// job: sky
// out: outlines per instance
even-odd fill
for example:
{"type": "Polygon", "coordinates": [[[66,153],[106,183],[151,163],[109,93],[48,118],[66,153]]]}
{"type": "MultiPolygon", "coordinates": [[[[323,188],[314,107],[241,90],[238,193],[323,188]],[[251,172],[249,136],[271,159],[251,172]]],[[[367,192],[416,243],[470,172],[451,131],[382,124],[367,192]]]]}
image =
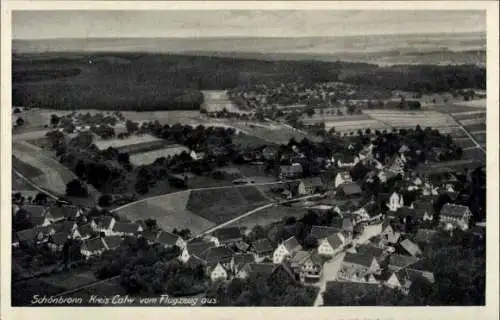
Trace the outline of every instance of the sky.
{"type": "Polygon", "coordinates": [[[324,10],[320,11],[305,10],[297,11],[244,10],[180,11],[165,10],[167,11],[13,11],[12,16],[12,35],[14,39],[86,38],[162,37],[167,38],[177,37],[181,38],[202,37],[281,37],[340,36],[382,34],[443,33],[486,32],[486,11],[426,11],[377,11],[373,10],[357,11],[324,10]]]}

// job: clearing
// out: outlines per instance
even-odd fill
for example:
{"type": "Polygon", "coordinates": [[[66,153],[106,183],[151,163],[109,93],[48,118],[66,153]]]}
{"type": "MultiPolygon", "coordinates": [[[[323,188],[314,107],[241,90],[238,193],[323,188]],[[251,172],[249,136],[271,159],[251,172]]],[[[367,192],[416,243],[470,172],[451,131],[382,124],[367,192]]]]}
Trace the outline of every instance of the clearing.
{"type": "Polygon", "coordinates": [[[102,140],[97,139],[93,142],[99,150],[104,150],[110,147],[117,148],[129,146],[138,145],[154,141],[158,141],[162,139],[160,139],[148,134],[142,135],[133,135],[127,138],[121,139],[118,138],[102,140]]]}
{"type": "Polygon", "coordinates": [[[165,158],[180,154],[183,152],[189,153],[189,148],[179,145],[173,145],[166,148],[144,152],[138,153],[134,153],[130,155],[130,162],[137,166],[144,165],[148,165],[156,161],[157,158],[165,157],[165,158]]]}
{"type": "Polygon", "coordinates": [[[212,112],[223,111],[224,109],[228,112],[232,113],[247,114],[251,112],[245,111],[238,108],[234,105],[227,95],[227,91],[223,90],[201,90],[204,97],[204,101],[201,107],[203,109],[210,113],[212,112]]]}

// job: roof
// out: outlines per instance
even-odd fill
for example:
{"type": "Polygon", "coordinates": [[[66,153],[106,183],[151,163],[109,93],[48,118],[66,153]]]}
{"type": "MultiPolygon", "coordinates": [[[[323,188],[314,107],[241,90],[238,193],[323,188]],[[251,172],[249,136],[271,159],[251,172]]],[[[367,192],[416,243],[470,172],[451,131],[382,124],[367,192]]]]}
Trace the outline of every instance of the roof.
{"type": "Polygon", "coordinates": [[[342,222],[342,230],[347,231],[353,232],[354,228],[354,226],[352,220],[349,218],[344,218],[342,222]]]}
{"type": "Polygon", "coordinates": [[[58,232],[51,236],[51,238],[50,242],[51,242],[56,245],[64,245],[64,244],[70,237],[70,235],[65,232],[58,232]]]}
{"type": "Polygon", "coordinates": [[[199,258],[195,256],[191,256],[187,262],[187,265],[192,268],[195,268],[199,266],[204,265],[204,261],[199,258]]]}
{"type": "Polygon", "coordinates": [[[283,242],[282,244],[286,249],[288,252],[292,252],[302,250],[302,247],[294,235],[283,242]]]}
{"type": "Polygon", "coordinates": [[[299,250],[294,253],[290,259],[290,263],[293,264],[301,264],[310,258],[311,253],[307,251],[303,250],[299,250]]]}
{"type": "Polygon", "coordinates": [[[36,236],[41,233],[47,235],[48,235],[49,231],[49,229],[44,227],[37,227],[29,229],[28,229],[17,232],[16,237],[17,235],[18,240],[24,242],[30,242],[34,241],[36,236]]]}
{"type": "Polygon", "coordinates": [[[280,166],[280,172],[285,173],[302,173],[303,171],[302,165],[300,164],[296,164],[294,165],[284,165],[280,166]]]}
{"type": "Polygon", "coordinates": [[[389,257],[388,262],[388,264],[395,267],[402,268],[406,267],[418,261],[419,259],[415,257],[411,256],[397,254],[393,254],[389,257]]]}
{"type": "Polygon", "coordinates": [[[433,204],[432,202],[419,199],[420,200],[416,200],[413,202],[414,214],[415,215],[419,217],[423,217],[425,213],[431,214],[432,216],[433,210],[433,204]]]}
{"type": "Polygon", "coordinates": [[[103,240],[100,238],[94,238],[96,239],[91,239],[83,241],[82,248],[92,252],[95,251],[104,250],[106,249],[104,245],[103,240]]]}
{"type": "Polygon", "coordinates": [[[251,254],[239,254],[233,256],[234,261],[234,265],[239,267],[244,265],[247,263],[255,262],[255,259],[253,255],[251,254]]]}
{"type": "Polygon", "coordinates": [[[313,178],[308,178],[302,179],[302,181],[304,184],[305,185],[314,188],[319,188],[323,186],[323,183],[320,177],[311,177],[313,178]]]}
{"type": "Polygon", "coordinates": [[[237,240],[242,238],[241,228],[237,227],[229,227],[227,228],[222,228],[215,231],[211,234],[215,237],[220,241],[224,241],[237,240]]]}
{"type": "Polygon", "coordinates": [[[336,233],[336,234],[330,236],[326,238],[326,240],[334,250],[340,247],[345,243],[339,234],[340,233],[336,233]]]}
{"type": "Polygon", "coordinates": [[[111,223],[114,218],[110,216],[102,216],[95,219],[94,220],[94,221],[98,227],[99,228],[103,229],[107,229],[110,227],[111,223]]]}
{"type": "Polygon", "coordinates": [[[206,251],[210,248],[214,247],[214,244],[211,242],[199,241],[201,242],[196,242],[188,243],[186,247],[188,251],[191,256],[197,256],[198,258],[202,258],[205,251],[206,251]]]}
{"type": "Polygon", "coordinates": [[[278,266],[278,265],[270,263],[249,263],[242,267],[242,270],[249,274],[260,274],[269,275],[273,273],[274,271],[278,266]]]}
{"type": "Polygon", "coordinates": [[[60,222],[52,224],[51,223],[51,228],[53,228],[54,229],[56,233],[63,232],[64,232],[67,234],[68,234],[72,231],[74,226],[75,226],[75,222],[71,221],[62,221],[64,222],[60,222]]]}
{"type": "Polygon", "coordinates": [[[79,232],[81,236],[92,235],[94,232],[90,224],[86,224],[78,227],[78,232],[79,232]]]}
{"type": "Polygon", "coordinates": [[[24,205],[20,208],[23,209],[29,213],[30,213],[31,217],[37,216],[38,217],[44,217],[47,210],[47,207],[38,205],[24,205]]]}
{"type": "Polygon", "coordinates": [[[418,229],[414,237],[414,240],[418,243],[430,243],[435,235],[437,234],[437,231],[432,229],[418,229]]]}
{"type": "Polygon", "coordinates": [[[234,252],[227,247],[223,246],[218,246],[220,247],[214,247],[210,248],[204,252],[202,257],[199,257],[202,259],[206,261],[210,264],[214,263],[230,258],[234,255],[234,252]]]}
{"type": "Polygon", "coordinates": [[[422,252],[422,251],[417,244],[413,243],[410,239],[406,239],[400,242],[400,246],[407,252],[411,255],[413,256],[417,256],[423,253],[422,252]]]}
{"type": "Polygon", "coordinates": [[[345,195],[354,195],[361,194],[362,192],[361,188],[357,183],[353,182],[347,182],[349,183],[344,183],[339,186],[339,189],[342,190],[345,195]]]}
{"type": "Polygon", "coordinates": [[[255,252],[259,254],[261,253],[265,253],[272,252],[274,248],[269,240],[264,238],[265,239],[261,239],[254,241],[252,245],[255,250],[255,252]]]}
{"type": "Polygon", "coordinates": [[[314,238],[319,239],[323,239],[333,235],[341,231],[341,229],[339,228],[327,226],[313,226],[311,227],[310,236],[316,237],[314,238]]]}
{"type": "Polygon", "coordinates": [[[372,245],[361,245],[356,248],[356,249],[358,253],[363,255],[370,256],[377,258],[377,259],[381,257],[385,254],[385,250],[381,248],[376,247],[372,245]]]}
{"type": "Polygon", "coordinates": [[[143,238],[149,241],[154,242],[156,241],[158,235],[158,231],[146,230],[142,232],[141,235],[143,238]]]}
{"type": "Polygon", "coordinates": [[[113,229],[113,231],[117,232],[128,233],[128,234],[133,233],[131,234],[138,232],[140,227],[139,224],[135,223],[121,222],[117,221],[114,226],[113,229]]]}
{"type": "Polygon", "coordinates": [[[459,218],[464,217],[467,213],[471,213],[468,207],[467,206],[451,204],[448,203],[443,206],[440,212],[441,216],[450,216],[459,218]]]}
{"type": "Polygon", "coordinates": [[[375,257],[367,255],[357,253],[353,253],[347,252],[344,258],[344,262],[360,265],[367,267],[370,267],[372,263],[373,259],[375,259],[375,257]]]}
{"type": "Polygon", "coordinates": [[[104,239],[105,245],[106,243],[107,248],[112,250],[117,248],[121,246],[121,245],[124,241],[121,237],[117,236],[108,236],[104,239]]]}
{"type": "Polygon", "coordinates": [[[74,206],[57,206],[57,205],[49,208],[48,213],[50,213],[50,215],[56,219],[65,218],[75,218],[80,209],[78,207],[74,206]]]}
{"type": "Polygon", "coordinates": [[[156,240],[155,238],[156,242],[157,242],[164,245],[171,245],[171,246],[175,245],[179,238],[179,236],[177,236],[168,232],[164,231],[160,231],[157,235],[156,240]]]}
{"type": "Polygon", "coordinates": [[[404,206],[399,208],[395,211],[388,211],[387,214],[389,217],[398,218],[403,218],[414,215],[413,214],[413,209],[407,206],[404,206]]]}

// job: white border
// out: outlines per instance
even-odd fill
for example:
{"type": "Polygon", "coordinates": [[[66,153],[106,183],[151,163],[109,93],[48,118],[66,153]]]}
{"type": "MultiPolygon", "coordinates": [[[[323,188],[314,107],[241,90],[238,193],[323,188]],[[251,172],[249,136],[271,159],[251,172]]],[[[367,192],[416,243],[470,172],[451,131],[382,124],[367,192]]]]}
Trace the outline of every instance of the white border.
{"type": "Polygon", "coordinates": [[[115,319],[134,318],[138,316],[148,318],[190,319],[194,317],[210,319],[246,319],[287,317],[293,319],[434,319],[445,317],[452,319],[498,319],[499,266],[498,259],[499,194],[498,190],[499,168],[498,156],[499,146],[498,133],[499,105],[498,90],[499,86],[498,71],[498,45],[499,33],[498,2],[494,1],[340,1],[335,2],[301,1],[272,1],[266,2],[254,1],[192,1],[172,2],[150,1],[139,2],[133,1],[12,1],[2,1],[1,14],[1,46],[2,50],[1,69],[1,170],[1,244],[1,319],[46,319],[61,318],[84,319],[89,317],[115,319]],[[488,83],[487,146],[487,201],[488,222],[487,231],[487,292],[486,307],[415,307],[393,308],[389,307],[281,308],[198,308],[138,307],[54,308],[44,307],[14,308],[10,307],[10,229],[11,149],[11,100],[10,96],[11,74],[10,56],[11,52],[11,10],[174,10],[254,9],[267,10],[277,9],[318,10],[334,9],[383,10],[487,10],[487,79],[488,83]]]}

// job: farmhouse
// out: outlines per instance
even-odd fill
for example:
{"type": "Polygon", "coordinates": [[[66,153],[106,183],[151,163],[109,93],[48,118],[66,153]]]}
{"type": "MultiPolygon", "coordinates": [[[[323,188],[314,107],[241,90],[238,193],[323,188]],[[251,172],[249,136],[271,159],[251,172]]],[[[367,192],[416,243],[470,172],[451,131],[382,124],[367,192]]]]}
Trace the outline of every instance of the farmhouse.
{"type": "Polygon", "coordinates": [[[381,272],[381,268],[375,257],[371,256],[367,256],[355,253],[346,252],[342,265],[337,276],[339,280],[345,280],[357,282],[360,281],[365,281],[365,276],[380,274],[381,272]]]}
{"type": "Polygon", "coordinates": [[[303,169],[301,164],[296,163],[291,165],[286,165],[280,166],[279,171],[279,180],[296,179],[301,178],[303,173],[303,169]]]}
{"type": "Polygon", "coordinates": [[[363,244],[356,247],[356,252],[364,256],[374,257],[380,265],[386,259],[388,254],[387,254],[386,250],[383,249],[370,244],[363,244]]]}
{"type": "Polygon", "coordinates": [[[437,231],[432,229],[427,229],[421,228],[419,229],[418,229],[414,237],[415,242],[418,244],[422,245],[427,245],[431,243],[434,237],[437,233],[437,231]]]}
{"type": "Polygon", "coordinates": [[[351,168],[355,166],[360,160],[359,156],[356,155],[351,153],[345,153],[343,154],[337,154],[333,157],[332,158],[339,168],[351,168]]]}
{"type": "Polygon", "coordinates": [[[219,246],[220,245],[226,245],[244,240],[241,231],[242,230],[238,227],[228,227],[226,228],[222,228],[217,230],[212,233],[212,235],[215,239],[219,246]]]}
{"type": "Polygon", "coordinates": [[[38,226],[33,228],[20,231],[16,234],[20,245],[30,246],[33,245],[39,245],[47,242],[50,235],[53,231],[53,229],[46,227],[40,227],[38,226]]]}
{"type": "Polygon", "coordinates": [[[234,252],[227,247],[223,246],[218,247],[214,247],[210,248],[203,253],[202,257],[198,257],[205,261],[208,265],[216,263],[222,263],[220,264],[229,270],[231,262],[233,255],[234,257],[234,252]]]}
{"type": "Polygon", "coordinates": [[[53,235],[49,236],[48,242],[47,244],[50,249],[57,252],[62,251],[63,247],[66,242],[67,241],[72,238],[71,235],[65,232],[60,232],[53,235]]]}
{"type": "Polygon", "coordinates": [[[117,221],[113,226],[112,231],[108,234],[110,235],[127,236],[134,236],[138,234],[139,232],[143,231],[142,227],[139,224],[135,223],[121,222],[117,221]]]}
{"type": "Polygon", "coordinates": [[[292,236],[280,244],[275,250],[273,254],[273,262],[277,264],[282,263],[285,258],[291,256],[294,252],[302,250],[302,247],[294,236],[292,236]]]}
{"type": "Polygon", "coordinates": [[[50,226],[54,231],[54,233],[58,233],[63,232],[72,237],[81,237],[81,235],[78,229],[78,225],[74,222],[70,221],[64,221],[56,223],[55,223],[50,226]]]}
{"type": "Polygon", "coordinates": [[[209,275],[212,282],[223,281],[227,280],[228,278],[228,273],[224,266],[220,263],[215,263],[215,264],[207,266],[206,270],[208,275],[209,275]]]}
{"type": "Polygon", "coordinates": [[[323,239],[321,239],[318,248],[318,253],[319,255],[330,256],[334,256],[341,251],[344,245],[346,240],[342,234],[341,233],[337,233],[335,234],[323,239]]]}
{"type": "Polygon", "coordinates": [[[388,209],[393,212],[397,211],[400,208],[404,206],[404,201],[403,197],[400,193],[396,192],[393,192],[389,198],[389,202],[387,204],[388,209]]]}
{"type": "Polygon", "coordinates": [[[446,203],[442,208],[440,212],[440,222],[447,227],[458,227],[463,230],[468,229],[469,221],[472,216],[472,214],[469,208],[465,206],[446,203]]]}
{"type": "Polygon", "coordinates": [[[110,216],[103,216],[105,217],[101,217],[94,219],[90,222],[92,229],[96,232],[102,232],[106,235],[111,235],[113,231],[113,229],[117,221],[112,217],[110,216]]]}
{"type": "Polygon", "coordinates": [[[291,269],[293,270],[294,274],[298,276],[301,282],[312,281],[316,281],[320,278],[322,270],[322,266],[321,261],[317,256],[307,251],[296,251],[291,257],[289,261],[291,269]]]}
{"type": "Polygon", "coordinates": [[[81,216],[83,214],[83,210],[81,208],[74,206],[63,206],[55,205],[57,206],[53,206],[48,209],[47,214],[50,215],[53,220],[51,221],[52,223],[66,219],[69,220],[74,220],[81,216]]]}
{"type": "Polygon", "coordinates": [[[186,263],[190,258],[195,257],[204,261],[203,257],[206,251],[211,248],[214,247],[214,244],[210,242],[200,241],[195,241],[197,242],[193,242],[187,243],[186,247],[183,249],[181,254],[179,258],[182,262],[186,263]]]}
{"type": "Polygon", "coordinates": [[[433,212],[434,211],[432,202],[421,200],[417,200],[412,203],[413,209],[413,218],[415,222],[433,221],[433,212]]]}
{"type": "Polygon", "coordinates": [[[102,238],[94,238],[96,239],[91,239],[84,241],[83,242],[81,248],[81,254],[87,259],[88,259],[95,256],[100,256],[105,250],[106,252],[106,246],[105,246],[102,238]]]}
{"type": "Polygon", "coordinates": [[[419,260],[419,258],[407,255],[395,254],[393,254],[389,256],[388,261],[388,265],[387,267],[389,271],[394,272],[395,272],[403,268],[405,268],[415,263],[419,260]]]}
{"type": "Polygon", "coordinates": [[[250,276],[253,276],[257,274],[270,275],[275,271],[278,266],[277,264],[267,263],[248,263],[242,267],[236,275],[237,278],[244,279],[250,276]]]}
{"type": "Polygon", "coordinates": [[[317,177],[312,177],[314,178],[301,179],[303,180],[299,183],[298,190],[298,194],[300,195],[313,194],[315,193],[324,191],[323,184],[321,178],[317,177]]]}
{"type": "Polygon", "coordinates": [[[37,205],[25,205],[20,208],[26,212],[27,212],[27,217],[33,226],[38,226],[42,227],[47,226],[51,224],[51,222],[48,216],[46,215],[47,209],[46,207],[37,205]]]}
{"type": "Polygon", "coordinates": [[[124,239],[122,237],[118,236],[109,236],[104,238],[103,237],[103,241],[106,249],[109,250],[114,250],[118,248],[124,243],[124,239]]]}
{"type": "Polygon", "coordinates": [[[255,262],[255,258],[254,255],[250,254],[238,254],[233,256],[230,265],[230,270],[231,270],[233,274],[237,274],[241,269],[246,264],[255,262]]]}
{"type": "Polygon", "coordinates": [[[359,197],[362,193],[361,187],[356,183],[354,182],[347,182],[349,183],[344,183],[340,185],[337,189],[337,195],[341,198],[346,199],[355,198],[359,197]]]}
{"type": "Polygon", "coordinates": [[[341,228],[332,227],[328,226],[312,226],[309,235],[315,238],[316,239],[321,240],[329,237],[336,234],[337,233],[341,232],[341,228]]]}
{"type": "Polygon", "coordinates": [[[250,251],[254,253],[255,261],[260,262],[264,260],[266,258],[271,256],[273,252],[273,248],[271,242],[267,239],[261,239],[254,241],[250,247],[250,251]]]}
{"type": "Polygon", "coordinates": [[[404,239],[403,241],[399,242],[399,244],[397,248],[397,252],[400,253],[412,256],[417,257],[421,256],[423,253],[419,246],[408,239],[404,239]]]}
{"type": "Polygon", "coordinates": [[[167,248],[175,246],[179,247],[182,251],[186,246],[186,241],[182,239],[182,237],[173,234],[165,231],[161,231],[159,232],[158,232],[156,237],[154,241],[156,243],[158,243],[164,247],[167,248]]]}
{"type": "Polygon", "coordinates": [[[80,240],[85,240],[90,238],[94,236],[95,232],[92,228],[90,223],[79,226],[78,225],[78,229],[80,236],[80,240]]]}

